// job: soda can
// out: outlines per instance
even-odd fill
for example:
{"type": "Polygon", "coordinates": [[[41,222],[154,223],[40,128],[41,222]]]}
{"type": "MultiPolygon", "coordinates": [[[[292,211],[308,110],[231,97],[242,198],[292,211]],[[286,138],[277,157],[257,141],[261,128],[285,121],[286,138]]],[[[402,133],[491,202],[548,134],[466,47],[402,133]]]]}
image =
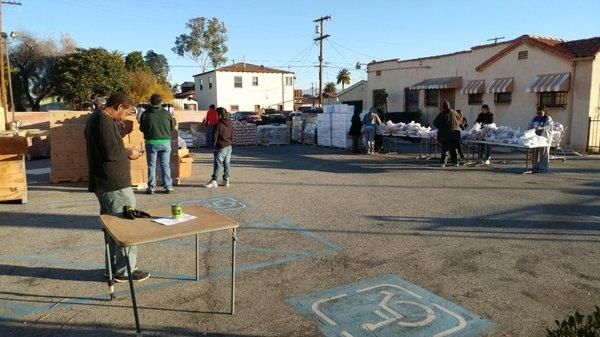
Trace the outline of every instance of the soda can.
{"type": "Polygon", "coordinates": [[[171,206],[171,210],[172,218],[174,219],[178,219],[182,218],[183,214],[183,206],[180,204],[172,204],[171,206]]]}

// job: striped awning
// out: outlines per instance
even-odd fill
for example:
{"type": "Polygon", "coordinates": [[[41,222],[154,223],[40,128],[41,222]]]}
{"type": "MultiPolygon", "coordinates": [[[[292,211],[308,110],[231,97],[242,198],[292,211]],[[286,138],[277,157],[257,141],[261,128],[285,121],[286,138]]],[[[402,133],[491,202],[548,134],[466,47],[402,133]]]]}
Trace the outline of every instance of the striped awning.
{"type": "Polygon", "coordinates": [[[487,90],[488,93],[505,93],[512,92],[513,90],[514,82],[514,78],[502,78],[498,79],[494,79],[494,80],[487,90]]]}
{"type": "Polygon", "coordinates": [[[446,77],[444,78],[427,79],[412,86],[411,85],[411,89],[443,89],[460,88],[462,84],[462,77],[446,77]]]}
{"type": "Polygon", "coordinates": [[[526,92],[530,93],[541,92],[564,92],[569,91],[570,85],[570,73],[561,73],[563,74],[558,74],[540,75],[536,76],[528,87],[527,86],[526,92]]]}
{"type": "Polygon", "coordinates": [[[485,80],[470,80],[462,87],[461,92],[463,94],[480,94],[484,93],[485,80]]]}

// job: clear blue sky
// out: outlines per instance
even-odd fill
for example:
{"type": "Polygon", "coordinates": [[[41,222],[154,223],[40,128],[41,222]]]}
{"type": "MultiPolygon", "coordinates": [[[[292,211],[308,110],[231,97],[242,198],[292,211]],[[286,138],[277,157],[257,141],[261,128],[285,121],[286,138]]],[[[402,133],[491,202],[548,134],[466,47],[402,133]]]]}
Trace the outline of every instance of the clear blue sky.
{"type": "Polygon", "coordinates": [[[324,72],[326,81],[335,81],[335,75],[342,66],[351,70],[352,82],[366,78],[366,72],[353,70],[355,63],[392,58],[409,58],[432,55],[467,49],[474,45],[486,43],[486,39],[502,35],[509,39],[525,34],[540,35],[568,39],[586,38],[600,35],[600,0],[556,1],[552,0],[540,1],[444,1],[440,0],[420,1],[337,1],[272,1],[126,0],[21,0],[22,6],[3,5],[4,31],[26,30],[39,36],[58,38],[63,34],[68,34],[82,47],[101,47],[126,53],[136,50],[146,51],[150,49],[166,55],[171,66],[170,81],[178,83],[192,80],[192,76],[200,71],[193,61],[181,58],[171,52],[175,37],[185,31],[184,25],[189,18],[200,16],[216,17],[224,22],[228,30],[228,60],[240,61],[245,57],[247,62],[293,70],[296,74],[298,88],[309,89],[312,82],[318,82],[317,58],[318,46],[310,47],[315,28],[312,20],[324,15],[331,15],[333,19],[327,22],[325,31],[333,36],[325,43],[325,61],[330,62],[324,72]]]}

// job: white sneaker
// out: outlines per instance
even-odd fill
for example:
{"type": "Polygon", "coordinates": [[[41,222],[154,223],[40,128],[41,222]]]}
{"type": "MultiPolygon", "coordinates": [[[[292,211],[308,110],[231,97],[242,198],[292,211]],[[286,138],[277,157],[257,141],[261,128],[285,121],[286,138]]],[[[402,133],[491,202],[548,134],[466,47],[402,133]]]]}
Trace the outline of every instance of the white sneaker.
{"type": "Polygon", "coordinates": [[[215,188],[219,186],[217,181],[213,180],[211,180],[211,181],[203,186],[206,188],[215,188]]]}
{"type": "Polygon", "coordinates": [[[219,186],[225,187],[229,187],[230,185],[229,180],[227,179],[223,179],[220,185],[219,186]]]}
{"type": "Polygon", "coordinates": [[[492,165],[491,164],[490,160],[486,160],[484,163],[484,165],[488,166],[492,165]]]}

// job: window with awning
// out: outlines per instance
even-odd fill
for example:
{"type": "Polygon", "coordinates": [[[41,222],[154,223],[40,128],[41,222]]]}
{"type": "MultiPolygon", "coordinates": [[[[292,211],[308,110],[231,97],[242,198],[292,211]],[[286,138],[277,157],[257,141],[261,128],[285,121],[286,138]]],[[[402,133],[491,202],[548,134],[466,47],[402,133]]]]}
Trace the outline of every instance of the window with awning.
{"type": "Polygon", "coordinates": [[[446,77],[442,78],[427,79],[411,86],[411,89],[451,89],[460,88],[462,85],[462,77],[446,77]]]}
{"type": "Polygon", "coordinates": [[[568,92],[570,87],[570,73],[564,73],[560,74],[556,74],[540,75],[536,76],[528,87],[527,86],[526,92],[530,93],[551,92],[568,92]]]}
{"type": "Polygon", "coordinates": [[[487,90],[488,93],[510,93],[513,91],[514,83],[514,78],[500,78],[498,79],[494,79],[494,80],[487,90]]]}
{"type": "Polygon", "coordinates": [[[461,92],[463,94],[484,94],[485,80],[470,80],[462,87],[461,92]]]}

